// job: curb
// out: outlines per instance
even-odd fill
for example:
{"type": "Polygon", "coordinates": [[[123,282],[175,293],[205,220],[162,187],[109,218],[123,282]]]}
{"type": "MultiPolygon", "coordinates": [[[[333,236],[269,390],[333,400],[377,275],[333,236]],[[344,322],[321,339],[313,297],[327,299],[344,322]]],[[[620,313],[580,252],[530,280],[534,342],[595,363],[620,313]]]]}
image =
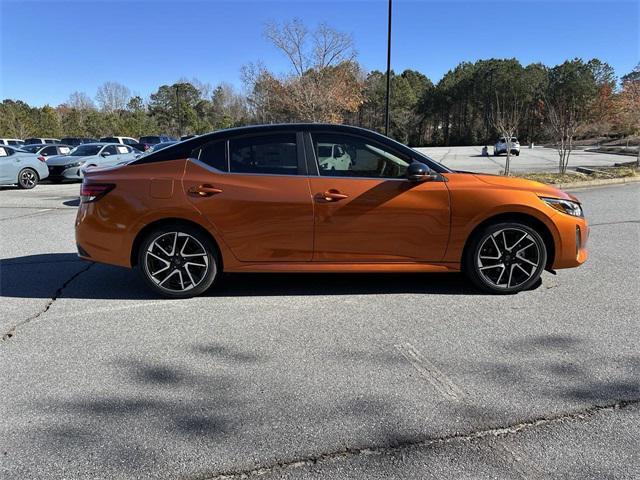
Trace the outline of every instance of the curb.
{"type": "Polygon", "coordinates": [[[579,182],[568,183],[560,184],[547,184],[560,189],[569,189],[582,188],[602,186],[623,184],[640,182],[640,175],[635,177],[626,177],[610,179],[602,179],[579,182]]]}

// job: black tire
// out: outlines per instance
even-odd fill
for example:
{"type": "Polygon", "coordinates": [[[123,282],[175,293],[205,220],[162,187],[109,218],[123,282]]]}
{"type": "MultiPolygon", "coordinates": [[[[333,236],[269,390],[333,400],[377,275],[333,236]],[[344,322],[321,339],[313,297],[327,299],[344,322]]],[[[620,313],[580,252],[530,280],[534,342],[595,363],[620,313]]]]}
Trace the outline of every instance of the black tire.
{"type": "Polygon", "coordinates": [[[543,240],[539,233],[530,226],[523,223],[513,222],[490,224],[474,234],[465,252],[465,257],[463,261],[463,270],[468,277],[477,287],[486,292],[494,294],[511,294],[529,289],[538,283],[547,261],[547,251],[543,240]],[[504,277],[504,273],[508,273],[508,278],[504,277]],[[517,246],[515,253],[511,251],[517,246]]]}
{"type": "Polygon", "coordinates": [[[18,174],[18,187],[21,189],[31,189],[35,187],[39,182],[39,175],[34,169],[30,168],[23,168],[18,174]]]}
{"type": "Polygon", "coordinates": [[[177,223],[164,225],[149,231],[142,241],[138,253],[138,268],[144,280],[153,291],[167,298],[190,298],[201,294],[211,287],[219,273],[218,251],[212,240],[205,234],[198,229],[191,226],[177,223]]]}

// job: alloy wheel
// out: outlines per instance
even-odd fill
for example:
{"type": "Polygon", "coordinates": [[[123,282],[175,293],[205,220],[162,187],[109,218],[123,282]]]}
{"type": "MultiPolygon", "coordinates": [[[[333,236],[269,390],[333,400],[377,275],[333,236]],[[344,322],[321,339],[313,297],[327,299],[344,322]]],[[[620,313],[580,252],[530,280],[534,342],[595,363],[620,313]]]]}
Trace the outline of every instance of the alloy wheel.
{"type": "Polygon", "coordinates": [[[525,230],[513,227],[508,227],[493,232],[484,238],[477,252],[476,263],[478,274],[493,287],[499,289],[511,289],[516,288],[526,283],[539,272],[543,258],[538,244],[531,234],[525,230]]]}
{"type": "Polygon", "coordinates": [[[20,174],[19,183],[22,188],[29,189],[34,188],[37,183],[38,178],[36,173],[32,170],[28,169],[24,169],[20,174]]]}
{"type": "Polygon", "coordinates": [[[157,287],[168,292],[179,293],[187,292],[193,289],[203,282],[211,269],[216,269],[215,264],[210,262],[208,253],[200,241],[188,233],[177,231],[161,233],[149,243],[144,255],[144,268],[149,278],[157,287]]]}

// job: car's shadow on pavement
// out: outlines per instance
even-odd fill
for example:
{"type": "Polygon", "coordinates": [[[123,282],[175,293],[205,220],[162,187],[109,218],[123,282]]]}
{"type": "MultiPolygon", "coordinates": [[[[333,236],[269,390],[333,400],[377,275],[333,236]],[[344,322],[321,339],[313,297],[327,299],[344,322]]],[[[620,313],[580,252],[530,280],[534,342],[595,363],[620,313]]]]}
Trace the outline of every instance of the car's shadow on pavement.
{"type": "MultiPolygon", "coordinates": [[[[356,273],[334,274],[327,273],[309,274],[257,274],[243,273],[239,274],[224,274],[204,296],[213,297],[270,296],[357,295],[398,294],[455,295],[484,295],[458,273],[435,274],[421,273],[376,273],[364,274],[356,273]]],[[[72,253],[48,253],[0,260],[0,296],[19,298],[50,298],[55,295],[70,298],[103,299],[148,299],[157,297],[144,283],[137,272],[129,269],[85,262],[72,253]]]]}

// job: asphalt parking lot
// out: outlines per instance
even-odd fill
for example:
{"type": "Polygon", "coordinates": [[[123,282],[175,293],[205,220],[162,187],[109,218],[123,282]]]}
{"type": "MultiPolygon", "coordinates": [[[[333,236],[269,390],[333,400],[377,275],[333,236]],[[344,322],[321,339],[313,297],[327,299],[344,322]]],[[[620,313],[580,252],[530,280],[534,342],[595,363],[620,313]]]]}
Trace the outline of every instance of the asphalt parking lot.
{"type": "Polygon", "coordinates": [[[224,277],[218,288],[197,299],[172,301],[152,297],[136,274],[125,269],[81,262],[76,258],[73,227],[79,185],[42,185],[31,191],[0,189],[0,337],[0,428],[0,477],[8,479],[41,478],[147,478],[216,479],[261,475],[265,478],[577,478],[640,478],[640,183],[573,192],[582,200],[591,225],[590,260],[582,268],[545,275],[539,288],[513,296],[491,296],[478,293],[459,275],[237,275],[224,277]]]}
{"type": "MultiPolygon", "coordinates": [[[[496,157],[492,155],[493,147],[489,145],[490,156],[484,158],[481,154],[482,146],[454,147],[424,147],[416,149],[453,169],[497,174],[504,170],[507,156],[503,154],[496,157]]],[[[558,155],[555,149],[538,146],[531,149],[522,144],[520,156],[511,156],[510,170],[514,173],[543,172],[556,172],[558,168],[558,155]]],[[[574,150],[570,155],[569,167],[579,166],[590,167],[603,167],[612,166],[617,163],[632,161],[633,157],[619,155],[590,152],[583,150],[574,150]]]]}

